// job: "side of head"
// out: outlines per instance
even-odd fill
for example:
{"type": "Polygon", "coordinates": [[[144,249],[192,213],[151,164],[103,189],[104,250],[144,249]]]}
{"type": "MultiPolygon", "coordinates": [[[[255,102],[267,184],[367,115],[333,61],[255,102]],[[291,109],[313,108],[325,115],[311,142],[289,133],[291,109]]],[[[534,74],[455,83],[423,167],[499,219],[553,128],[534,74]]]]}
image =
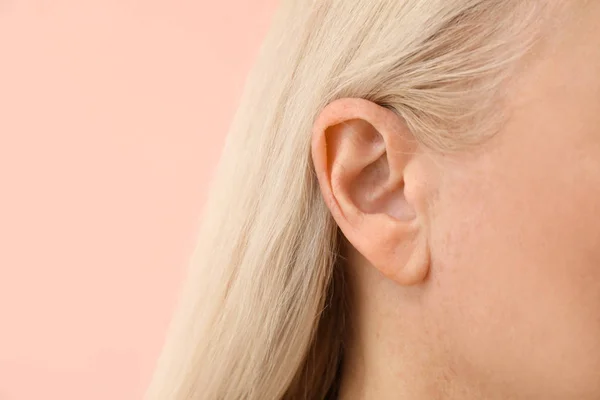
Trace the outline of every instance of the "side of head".
{"type": "MultiPolygon", "coordinates": [[[[599,399],[600,395],[600,226],[595,220],[600,203],[600,33],[600,5],[579,3],[552,15],[543,37],[519,63],[510,79],[502,83],[502,98],[495,97],[491,112],[505,116],[496,133],[480,136],[480,143],[451,150],[433,146],[421,139],[417,130],[399,113],[365,99],[343,98],[330,103],[319,115],[313,130],[312,152],[317,174],[326,203],[347,241],[347,268],[352,300],[342,392],[346,398],[405,398],[566,399],[599,399]]],[[[478,132],[477,124],[468,126],[478,132]]]]}
{"type": "Polygon", "coordinates": [[[590,219],[600,198],[600,143],[593,138],[599,88],[594,72],[600,68],[600,37],[590,16],[600,16],[600,8],[587,1],[572,9],[561,2],[506,0],[436,0],[302,1],[284,0],[248,82],[211,190],[190,272],[148,395],[147,399],[319,399],[334,389],[341,376],[342,390],[355,390],[343,377],[354,377],[366,394],[373,390],[463,399],[494,393],[500,398],[591,399],[598,398],[600,277],[597,245],[600,234],[590,219]],[[595,43],[586,45],[581,38],[594,34],[595,43]],[[559,33],[552,24],[561,22],[559,33]]]}

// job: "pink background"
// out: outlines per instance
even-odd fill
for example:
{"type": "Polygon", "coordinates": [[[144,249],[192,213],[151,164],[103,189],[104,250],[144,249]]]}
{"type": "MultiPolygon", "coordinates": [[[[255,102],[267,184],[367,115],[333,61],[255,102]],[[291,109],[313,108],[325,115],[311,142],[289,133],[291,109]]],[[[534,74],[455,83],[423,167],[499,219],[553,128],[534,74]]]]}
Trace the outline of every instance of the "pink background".
{"type": "Polygon", "coordinates": [[[141,399],[160,349],[192,246],[209,174],[216,161],[246,75],[266,31],[276,1],[138,0],[0,0],[0,399],[120,400],[141,399]]]}

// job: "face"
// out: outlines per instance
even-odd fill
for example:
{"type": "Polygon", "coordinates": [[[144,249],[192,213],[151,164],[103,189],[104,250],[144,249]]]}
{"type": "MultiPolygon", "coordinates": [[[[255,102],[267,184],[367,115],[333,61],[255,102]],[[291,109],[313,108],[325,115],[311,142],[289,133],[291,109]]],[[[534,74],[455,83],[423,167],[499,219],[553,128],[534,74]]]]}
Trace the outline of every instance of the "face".
{"type": "Polygon", "coordinates": [[[433,279],[437,281],[437,290],[429,299],[437,330],[459,376],[468,376],[472,382],[507,390],[500,398],[571,399],[600,399],[600,24],[600,1],[577,2],[580,7],[559,26],[548,33],[527,67],[511,84],[508,106],[512,116],[503,130],[473,153],[439,157],[438,163],[444,173],[438,196],[433,208],[431,242],[433,279]]]}

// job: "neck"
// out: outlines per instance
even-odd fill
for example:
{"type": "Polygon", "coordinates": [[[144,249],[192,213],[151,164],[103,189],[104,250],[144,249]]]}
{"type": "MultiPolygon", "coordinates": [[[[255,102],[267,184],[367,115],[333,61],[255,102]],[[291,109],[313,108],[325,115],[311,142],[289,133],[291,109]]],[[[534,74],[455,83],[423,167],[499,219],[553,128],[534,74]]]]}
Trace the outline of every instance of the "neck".
{"type": "Polygon", "coordinates": [[[347,269],[348,273],[350,317],[346,334],[344,356],[338,400],[389,399],[425,400],[438,399],[450,400],[455,399],[465,400],[487,398],[466,387],[456,374],[442,340],[440,332],[432,318],[427,318],[422,306],[427,301],[425,288],[401,288],[387,280],[372,268],[365,267],[364,263],[354,262],[347,269]]]}
{"type": "Polygon", "coordinates": [[[449,376],[431,356],[431,349],[416,341],[407,339],[406,331],[398,330],[395,335],[381,322],[370,325],[377,328],[370,331],[359,329],[346,343],[340,386],[339,400],[394,399],[408,399],[412,400],[449,399],[443,393],[448,392],[449,376]],[[407,341],[403,345],[396,342],[393,337],[407,341]]]}

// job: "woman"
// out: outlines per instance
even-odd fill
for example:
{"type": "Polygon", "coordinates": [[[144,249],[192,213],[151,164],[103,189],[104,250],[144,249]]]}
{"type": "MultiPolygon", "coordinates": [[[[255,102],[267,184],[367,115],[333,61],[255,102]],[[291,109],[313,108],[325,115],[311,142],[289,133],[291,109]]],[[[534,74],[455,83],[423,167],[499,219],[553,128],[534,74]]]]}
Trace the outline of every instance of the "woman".
{"type": "Polygon", "coordinates": [[[169,400],[206,399],[377,399],[487,399],[600,400],[600,223],[600,55],[600,1],[521,0],[284,0],[261,52],[232,127],[212,190],[188,281],[147,398],[169,400]]]}

